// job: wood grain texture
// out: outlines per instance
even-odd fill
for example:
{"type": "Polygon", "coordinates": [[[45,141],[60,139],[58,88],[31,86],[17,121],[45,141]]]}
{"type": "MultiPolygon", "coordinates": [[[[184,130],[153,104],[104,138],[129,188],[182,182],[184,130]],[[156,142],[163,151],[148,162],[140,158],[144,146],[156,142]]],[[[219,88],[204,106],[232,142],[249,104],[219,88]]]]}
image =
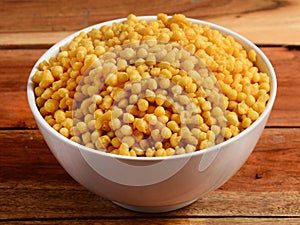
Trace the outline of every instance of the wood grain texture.
{"type": "MultiPolygon", "coordinates": [[[[13,131],[2,130],[0,134],[0,143],[9,147],[1,149],[0,156],[0,220],[49,218],[76,218],[137,217],[142,215],[119,208],[107,200],[93,194],[72,180],[61,167],[49,151],[41,136],[37,130],[13,131]]],[[[187,217],[202,216],[206,217],[217,216],[300,216],[300,183],[300,154],[298,150],[300,146],[300,142],[298,138],[300,134],[300,129],[266,129],[256,148],[240,171],[224,185],[216,191],[205,196],[192,205],[177,211],[161,215],[165,217],[182,216],[187,217]]]]}
{"type": "Polygon", "coordinates": [[[297,72],[300,67],[300,50],[289,50],[286,48],[261,48],[270,60],[274,67],[277,78],[277,84],[278,88],[277,93],[276,100],[271,113],[268,125],[271,126],[289,126],[293,124],[295,126],[299,126],[300,119],[296,116],[300,109],[299,99],[300,91],[299,87],[300,85],[300,74],[297,72]]]}
{"type": "MultiPolygon", "coordinates": [[[[300,139],[299,141],[300,131],[299,127],[289,129],[265,129],[254,151],[250,156],[248,160],[236,175],[231,178],[227,183],[223,185],[220,189],[224,191],[238,191],[242,190],[254,192],[267,191],[279,191],[283,190],[290,191],[300,191],[300,139]]],[[[2,143],[0,154],[0,163],[1,167],[0,174],[0,188],[5,189],[9,188],[26,189],[54,189],[83,190],[83,188],[70,178],[58,163],[46,145],[41,135],[38,130],[0,130],[0,143],[2,143]]]]}
{"type": "MultiPolygon", "coordinates": [[[[263,133],[254,151],[250,156],[248,160],[238,173],[234,176],[225,184],[219,189],[224,190],[238,191],[242,189],[252,191],[279,191],[283,190],[292,191],[300,191],[300,152],[298,151],[300,144],[299,136],[300,134],[300,128],[287,129],[267,128],[263,133]]],[[[58,182],[62,188],[80,190],[84,189],[70,178],[58,163],[47,147],[39,131],[37,130],[0,130],[0,143],[2,143],[0,150],[0,188],[27,188],[38,189],[43,188],[52,189],[56,189],[58,182]]]]}
{"type": "Polygon", "coordinates": [[[158,224],[174,225],[181,224],[260,224],[264,225],[283,224],[300,224],[300,116],[299,91],[300,81],[299,73],[300,63],[300,1],[296,0],[214,0],[185,0],[173,1],[163,0],[141,1],[129,0],[125,1],[113,0],[108,1],[86,0],[62,1],[58,0],[44,1],[35,0],[27,1],[2,0],[0,4],[0,175],[0,224],[104,224],[108,225],[121,224],[158,224]],[[204,196],[191,205],[176,211],[160,214],[148,214],[138,213],[121,208],[107,200],[88,191],[69,176],[51,153],[37,128],[27,102],[26,90],[27,80],[32,67],[41,55],[53,44],[77,30],[108,20],[125,17],[130,13],[138,15],[154,15],[161,12],[169,14],[182,13],[189,17],[209,21],[234,30],[259,45],[274,65],[278,81],[278,92],[275,104],[266,127],[255,149],[241,169],[227,182],[218,189],[204,196]]]}
{"type": "Polygon", "coordinates": [[[66,34],[97,23],[113,19],[126,17],[128,14],[133,13],[137,15],[155,15],[161,12],[171,15],[177,13],[182,13],[191,18],[204,20],[222,25],[231,29],[245,36],[256,43],[265,44],[282,44],[295,45],[299,44],[300,28],[298,22],[300,19],[299,7],[300,3],[298,0],[267,0],[263,1],[259,0],[245,0],[242,5],[239,0],[219,0],[215,1],[205,0],[185,0],[172,2],[171,6],[168,0],[139,1],[129,0],[124,4],[120,4],[119,0],[104,1],[100,2],[95,0],[85,1],[78,0],[74,1],[61,1],[57,0],[49,1],[39,1],[3,1],[0,16],[1,20],[0,25],[0,46],[29,45],[34,43],[39,44],[53,44],[66,34]],[[25,36],[19,34],[25,32],[25,36]],[[54,32],[53,35],[48,32],[54,32]]]}
{"type": "Polygon", "coordinates": [[[246,216],[258,217],[262,216],[267,217],[283,217],[287,216],[292,217],[299,217],[300,203],[300,192],[245,192],[215,191],[204,196],[194,203],[182,209],[162,214],[148,214],[138,213],[121,208],[107,200],[95,195],[88,191],[84,190],[62,190],[58,189],[54,190],[10,189],[1,190],[2,194],[0,200],[1,207],[0,212],[0,220],[28,220],[44,218],[51,219],[59,218],[63,219],[78,218],[117,218],[121,219],[133,217],[137,218],[162,217],[166,218],[171,217],[233,217],[246,216]]]}
{"type": "Polygon", "coordinates": [[[1,205],[0,214],[0,220],[29,220],[42,218],[47,219],[52,219],[59,218],[63,219],[90,218],[120,218],[162,217],[166,218],[171,217],[238,217],[242,216],[247,217],[299,217],[300,203],[300,192],[242,192],[218,191],[212,192],[204,196],[194,203],[182,209],[162,214],[146,214],[134,212],[120,207],[107,200],[95,195],[88,191],[84,190],[67,190],[59,189],[51,190],[13,189],[6,189],[1,191],[2,193],[0,200],[1,205]]]}

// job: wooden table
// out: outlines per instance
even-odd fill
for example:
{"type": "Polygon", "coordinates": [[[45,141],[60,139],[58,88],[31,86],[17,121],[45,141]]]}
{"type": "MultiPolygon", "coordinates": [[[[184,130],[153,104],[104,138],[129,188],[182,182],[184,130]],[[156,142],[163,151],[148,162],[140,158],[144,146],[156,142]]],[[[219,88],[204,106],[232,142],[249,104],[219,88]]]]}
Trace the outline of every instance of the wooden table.
{"type": "Polygon", "coordinates": [[[0,223],[9,224],[88,224],[96,223],[103,224],[137,224],[141,223],[152,224],[300,224],[300,104],[299,100],[300,90],[300,0],[273,1],[249,0],[244,1],[232,0],[223,0],[213,1],[207,0],[177,1],[171,2],[166,0],[138,1],[130,0],[122,2],[117,0],[103,1],[90,0],[82,1],[2,1],[0,15],[0,189],[0,223]],[[49,150],[36,126],[26,100],[26,84],[29,73],[36,60],[53,44],[67,35],[81,28],[107,20],[127,16],[130,12],[139,15],[150,15],[164,12],[168,14],[183,13],[188,17],[206,20],[228,27],[252,40],[264,51],[274,65],[278,80],[278,96],[266,128],[258,144],[248,160],[235,176],[219,189],[205,196],[186,208],[163,214],[142,214],[123,209],[100,197],[93,194],[78,184],[63,170],[49,150]]]}

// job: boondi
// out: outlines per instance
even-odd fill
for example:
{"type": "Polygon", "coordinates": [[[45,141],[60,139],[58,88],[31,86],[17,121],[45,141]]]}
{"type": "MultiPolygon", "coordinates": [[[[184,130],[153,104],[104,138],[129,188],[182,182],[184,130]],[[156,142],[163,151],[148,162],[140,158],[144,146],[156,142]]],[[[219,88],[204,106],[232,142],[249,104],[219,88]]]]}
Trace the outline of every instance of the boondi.
{"type": "Polygon", "coordinates": [[[91,148],[115,154],[131,156],[169,156],[197,151],[212,146],[237,135],[252,124],[264,110],[269,99],[270,81],[268,74],[262,72],[255,66],[256,54],[254,50],[246,51],[232,36],[225,36],[207,26],[192,23],[182,13],[169,17],[164,14],[158,14],[156,20],[149,21],[141,20],[131,13],[126,21],[95,29],[87,33],[81,33],[66,46],[62,46],[57,56],[42,62],[33,78],[36,103],[44,119],[56,130],[67,138],[91,148]],[[80,106],[74,108],[75,103],[80,106]]]}

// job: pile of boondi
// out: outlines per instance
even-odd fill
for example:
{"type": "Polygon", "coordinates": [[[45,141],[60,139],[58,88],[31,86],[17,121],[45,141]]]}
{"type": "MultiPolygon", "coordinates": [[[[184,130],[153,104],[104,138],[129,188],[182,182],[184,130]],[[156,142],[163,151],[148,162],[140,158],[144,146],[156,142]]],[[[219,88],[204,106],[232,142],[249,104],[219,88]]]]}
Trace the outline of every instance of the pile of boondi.
{"type": "Polygon", "coordinates": [[[206,26],[195,24],[186,19],[184,15],[177,14],[169,18],[164,14],[157,14],[157,20],[148,21],[140,20],[135,15],[129,15],[126,21],[95,29],[87,33],[81,33],[70,44],[61,47],[58,55],[40,64],[34,77],[36,102],[41,114],[52,127],[67,138],[92,148],[116,154],[135,156],[166,156],[191,152],[203,149],[235,136],[253,123],[264,110],[269,99],[270,80],[268,75],[259,71],[255,65],[256,55],[254,50],[247,51],[231,36],[224,37],[221,33],[206,26]],[[218,92],[219,88],[223,95],[218,92]]]}

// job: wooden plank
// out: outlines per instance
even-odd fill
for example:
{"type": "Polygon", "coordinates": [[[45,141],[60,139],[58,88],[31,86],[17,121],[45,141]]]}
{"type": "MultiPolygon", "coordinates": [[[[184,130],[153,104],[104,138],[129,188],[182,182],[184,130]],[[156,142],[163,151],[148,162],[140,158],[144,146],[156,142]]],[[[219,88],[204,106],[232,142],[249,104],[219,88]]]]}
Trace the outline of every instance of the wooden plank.
{"type": "Polygon", "coordinates": [[[74,191],[76,190],[43,190],[21,189],[2,189],[0,197],[0,220],[22,220],[39,219],[43,218],[52,219],[58,218],[62,219],[79,218],[106,218],[111,217],[115,218],[134,217],[149,217],[153,216],[168,217],[237,217],[241,216],[246,217],[299,217],[300,203],[300,192],[244,192],[216,191],[204,196],[191,205],[181,209],[167,213],[161,214],[142,214],[127,210],[115,205],[109,201],[84,190],[74,191]]]}
{"type": "Polygon", "coordinates": [[[226,190],[237,191],[241,190],[262,191],[278,191],[282,190],[291,191],[300,191],[300,151],[299,153],[300,146],[300,142],[298,134],[298,129],[265,129],[253,153],[252,153],[247,161],[239,171],[226,183],[219,189],[226,190]]]}
{"type": "MultiPolygon", "coordinates": [[[[269,128],[264,130],[263,134],[258,143],[254,151],[250,156],[248,160],[238,172],[227,182],[219,189],[225,191],[239,191],[241,190],[254,192],[273,191],[300,191],[300,152],[297,150],[300,149],[300,128],[278,129],[271,129],[269,128]]],[[[0,189],[12,188],[17,189],[46,189],[53,190],[57,189],[80,190],[84,190],[84,188],[75,182],[62,168],[49,150],[38,130],[0,130],[0,141],[1,145],[0,158],[0,163],[1,167],[0,174],[0,189]]]]}
{"type": "Polygon", "coordinates": [[[241,11],[236,12],[240,7],[240,1],[236,0],[222,8],[230,13],[215,17],[212,15],[209,19],[209,21],[225,26],[241,34],[257,44],[275,44],[298,45],[300,44],[300,39],[296,40],[300,33],[299,21],[300,17],[299,6],[300,2],[296,0],[280,1],[258,1],[260,0],[252,1],[246,1],[246,3],[241,11]],[[231,12],[235,10],[235,14],[231,12]]]}
{"type": "MultiPolygon", "coordinates": [[[[20,49],[16,50],[0,50],[0,99],[1,105],[0,128],[19,127],[35,127],[35,123],[27,104],[26,89],[27,80],[31,69],[35,62],[47,49],[20,49]],[[18,110],[16,110],[16,105],[18,105],[18,110]]],[[[300,82],[298,70],[300,67],[300,50],[289,50],[286,48],[262,48],[262,49],[270,59],[274,66],[277,74],[278,84],[278,92],[276,101],[270,118],[268,122],[268,126],[300,126],[300,117],[294,116],[300,113],[300,106],[298,103],[298,97],[300,94],[300,82]]]]}
{"type": "Polygon", "coordinates": [[[15,49],[13,50],[0,50],[1,55],[0,56],[0,92],[2,93],[9,92],[26,91],[27,81],[32,68],[36,62],[47,49],[15,49]]]}
{"type": "Polygon", "coordinates": [[[113,225],[118,225],[121,223],[124,225],[154,224],[157,225],[188,225],[203,225],[203,224],[207,225],[212,224],[216,225],[233,224],[251,225],[255,224],[266,225],[283,225],[281,224],[298,225],[299,223],[299,218],[251,218],[253,217],[243,218],[238,217],[230,218],[164,218],[152,217],[147,219],[143,218],[125,219],[83,219],[63,220],[55,219],[48,221],[43,220],[21,221],[6,221],[6,224],[10,225],[14,224],[16,225],[20,224],[25,225],[35,224],[48,225],[56,224],[67,225],[72,224],[76,225],[81,224],[90,224],[113,225]]]}
{"type": "Polygon", "coordinates": [[[77,184],[64,170],[59,164],[48,148],[43,138],[38,130],[0,130],[0,141],[1,145],[0,158],[0,188],[22,188],[37,189],[41,188],[54,189],[59,188],[68,189],[83,190],[84,188],[77,184]]]}
{"type": "Polygon", "coordinates": [[[1,105],[0,107],[1,111],[0,118],[0,128],[35,128],[37,127],[27,102],[27,98],[26,91],[20,91],[18,92],[2,92],[0,98],[1,105]]]}
{"type": "Polygon", "coordinates": [[[39,50],[34,50],[31,49],[27,50],[0,50],[1,55],[0,56],[0,100],[1,104],[0,109],[1,109],[0,118],[0,128],[9,128],[13,127],[24,128],[29,128],[36,127],[36,125],[28,105],[27,102],[27,93],[26,95],[27,82],[30,72],[33,66],[40,56],[46,51],[45,49],[39,50]]]}
{"type": "Polygon", "coordinates": [[[300,74],[297,72],[300,67],[300,51],[296,50],[289,50],[285,48],[262,48],[262,49],[270,60],[274,67],[277,77],[277,81],[278,89],[275,103],[269,121],[268,126],[288,126],[294,124],[295,126],[299,126],[300,122],[299,118],[296,118],[300,108],[298,96],[300,95],[300,74]]]}
{"type": "Polygon", "coordinates": [[[129,13],[133,13],[137,15],[155,15],[161,12],[171,15],[175,13],[183,13],[188,17],[205,20],[219,24],[229,28],[245,36],[256,43],[265,44],[278,44],[299,45],[300,28],[297,22],[300,18],[299,8],[300,2],[296,0],[263,1],[257,0],[248,0],[241,3],[237,0],[200,1],[196,0],[190,1],[186,0],[173,2],[171,6],[167,0],[160,1],[156,0],[152,1],[146,1],[141,4],[139,2],[132,0],[127,1],[126,4],[120,4],[119,0],[103,1],[90,0],[88,4],[84,1],[64,1],[54,0],[52,1],[5,1],[2,5],[2,9],[0,13],[1,22],[0,39],[0,46],[21,45],[30,45],[31,43],[46,44],[52,44],[69,32],[72,32],[97,23],[113,19],[126,17],[129,13]],[[53,36],[45,37],[49,32],[55,32],[53,36]],[[24,37],[19,33],[25,33],[24,37]]]}
{"type": "Polygon", "coordinates": [[[0,33],[0,44],[1,48],[7,49],[22,48],[48,48],[57,42],[64,38],[73,33],[74,32],[68,31],[64,31],[58,32],[33,32],[11,33],[0,33]]]}

